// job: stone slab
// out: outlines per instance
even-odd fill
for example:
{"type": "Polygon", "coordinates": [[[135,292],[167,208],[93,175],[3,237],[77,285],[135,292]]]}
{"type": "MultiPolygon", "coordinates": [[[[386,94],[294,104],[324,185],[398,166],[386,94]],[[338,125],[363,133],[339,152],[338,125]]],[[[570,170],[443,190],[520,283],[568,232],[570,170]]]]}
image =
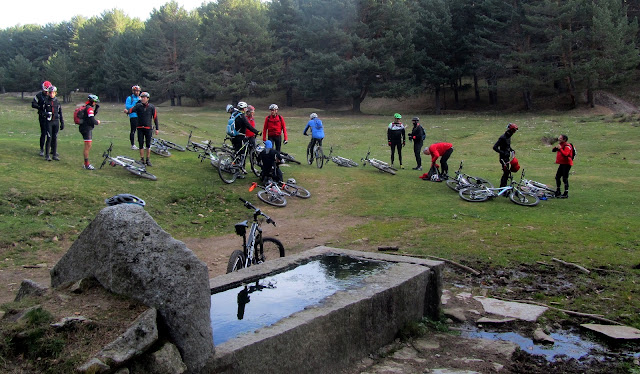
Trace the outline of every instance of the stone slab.
{"type": "Polygon", "coordinates": [[[506,317],[511,317],[526,321],[534,322],[549,308],[536,305],[506,301],[490,298],[479,296],[475,296],[474,299],[480,302],[487,313],[495,314],[506,317]]]}
{"type": "Polygon", "coordinates": [[[640,339],[640,330],[627,326],[610,325],[594,324],[581,324],[581,327],[603,334],[609,337],[614,339],[629,340],[635,340],[640,339]]]}

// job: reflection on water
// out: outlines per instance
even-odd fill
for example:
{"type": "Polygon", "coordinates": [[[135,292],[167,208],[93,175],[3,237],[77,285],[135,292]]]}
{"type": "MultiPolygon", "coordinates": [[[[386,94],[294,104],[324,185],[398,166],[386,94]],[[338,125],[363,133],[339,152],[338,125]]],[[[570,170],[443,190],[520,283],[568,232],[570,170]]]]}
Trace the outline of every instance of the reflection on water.
{"type": "Polygon", "coordinates": [[[318,259],[279,274],[263,278],[255,282],[211,295],[211,310],[210,314],[215,344],[220,344],[243,333],[254,331],[262,327],[270,325],[285,317],[318,303],[335,292],[359,287],[363,279],[388,267],[389,263],[370,260],[364,260],[346,256],[326,255],[318,259]]]}

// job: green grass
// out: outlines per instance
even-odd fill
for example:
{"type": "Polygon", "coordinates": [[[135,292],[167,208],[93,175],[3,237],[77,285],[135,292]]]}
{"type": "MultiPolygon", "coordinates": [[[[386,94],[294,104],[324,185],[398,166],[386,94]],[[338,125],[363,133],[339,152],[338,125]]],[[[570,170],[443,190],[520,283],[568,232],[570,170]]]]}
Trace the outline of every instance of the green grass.
{"type": "MultiPolygon", "coordinates": [[[[554,155],[541,139],[566,133],[579,152],[571,174],[570,199],[542,201],[536,208],[519,207],[502,198],[479,204],[464,202],[443,184],[422,181],[411,168],[415,165],[410,142],[404,150],[405,169],[394,176],[380,174],[370,166],[347,169],[330,164],[321,170],[304,165],[284,169],[285,177],[294,177],[313,194],[321,190],[326,201],[308,200],[315,207],[301,212],[304,217],[337,215],[358,217],[365,222],[350,231],[346,247],[364,237],[372,247],[394,243],[411,254],[429,254],[463,262],[479,261],[495,267],[549,261],[551,256],[590,267],[605,267],[622,272],[599,280],[608,287],[603,292],[602,313],[640,327],[638,286],[640,271],[631,267],[640,264],[638,230],[640,224],[638,189],[640,185],[640,136],[636,118],[572,113],[463,114],[438,117],[402,111],[406,118],[419,114],[427,134],[426,144],[442,141],[453,142],[455,149],[449,164],[451,174],[464,159],[464,172],[486,178],[497,184],[501,174],[493,145],[509,121],[518,123],[520,129],[511,142],[528,178],[553,185],[556,168],[554,155]]],[[[147,210],[160,225],[175,238],[206,237],[232,232],[232,223],[245,218],[236,201],[239,196],[257,201],[246,189],[247,182],[224,186],[211,166],[199,162],[193,153],[176,152],[169,160],[155,156],[152,172],[158,176],[157,183],[134,177],[121,168],[106,167],[91,173],[82,169],[82,139],[71,121],[72,105],[63,107],[68,122],[58,141],[62,162],[46,162],[37,156],[39,132],[35,113],[27,101],[4,95],[0,97],[0,169],[1,177],[0,218],[0,249],[4,263],[21,264],[37,261],[39,251],[58,250],[61,239],[74,240],[104,205],[104,199],[118,193],[131,192],[147,201],[147,210]]],[[[391,116],[345,114],[312,108],[283,109],[281,114],[287,119],[290,142],[284,149],[303,160],[308,139],[301,134],[310,112],[318,112],[326,127],[325,150],[334,145],[334,153],[358,161],[371,149],[371,157],[389,160],[385,129],[391,116]]],[[[161,137],[184,145],[191,130],[196,141],[222,142],[226,120],[222,102],[213,107],[195,108],[159,107],[161,137]]],[[[128,147],[128,120],[120,111],[122,105],[103,103],[98,117],[105,123],[95,129],[91,161],[99,167],[102,152],[113,142],[115,154],[136,155],[128,147]]],[[[265,105],[257,105],[258,128],[266,114],[265,105]]],[[[536,300],[544,300],[544,295],[536,295],[536,300]]],[[[584,303],[594,303],[585,296],[584,303]]]]}

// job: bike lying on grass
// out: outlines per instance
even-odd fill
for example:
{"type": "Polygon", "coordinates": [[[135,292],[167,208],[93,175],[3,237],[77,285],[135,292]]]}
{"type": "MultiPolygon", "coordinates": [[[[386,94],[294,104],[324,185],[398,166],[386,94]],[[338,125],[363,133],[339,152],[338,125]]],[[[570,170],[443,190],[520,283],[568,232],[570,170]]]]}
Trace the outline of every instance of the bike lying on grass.
{"type": "MultiPolygon", "coordinates": [[[[470,187],[464,188],[459,191],[459,195],[463,200],[471,202],[482,202],[498,196],[508,196],[511,201],[516,204],[526,206],[534,206],[538,205],[539,201],[538,197],[530,194],[521,189],[521,182],[515,182],[511,173],[509,176],[510,183],[508,186],[496,188],[488,187],[470,187]]],[[[521,179],[524,177],[524,168],[523,170],[521,179]]]]}
{"type": "Polygon", "coordinates": [[[285,250],[283,245],[279,240],[269,237],[263,237],[260,217],[262,216],[267,223],[276,224],[272,219],[250,203],[244,199],[240,198],[246,208],[254,211],[253,214],[253,221],[250,227],[247,220],[240,222],[235,225],[236,234],[243,237],[243,249],[233,251],[228,262],[227,273],[239,270],[243,268],[262,263],[269,259],[285,256],[285,250]]]}
{"type": "Polygon", "coordinates": [[[125,156],[111,156],[113,145],[111,142],[110,146],[103,154],[104,159],[100,167],[100,170],[109,160],[109,165],[114,167],[119,165],[123,167],[131,173],[144,178],[152,180],[157,180],[156,176],[146,171],[145,166],[139,163],[135,160],[125,156]]]}
{"type": "Polygon", "coordinates": [[[285,162],[290,162],[295,163],[299,165],[302,164],[298,161],[297,161],[293,155],[282,151],[280,151],[280,154],[282,158],[285,162]]]}
{"type": "Polygon", "coordinates": [[[206,154],[206,152],[210,152],[211,148],[209,145],[210,141],[205,142],[207,143],[202,143],[194,142],[191,140],[192,136],[192,130],[189,135],[186,147],[185,146],[186,150],[193,152],[200,152],[204,151],[206,154]]]}
{"type": "Polygon", "coordinates": [[[370,153],[370,149],[369,149],[365,157],[361,159],[361,160],[363,164],[363,168],[368,163],[372,166],[380,171],[395,175],[397,171],[398,170],[394,168],[387,163],[383,161],[372,158],[369,158],[370,153]]]}
{"type": "Polygon", "coordinates": [[[170,157],[171,155],[170,148],[156,138],[152,138],[151,143],[150,150],[155,154],[165,157],[170,157]]]}
{"type": "Polygon", "coordinates": [[[269,178],[265,186],[259,185],[255,182],[250,186],[249,191],[253,191],[258,186],[260,189],[257,194],[258,198],[267,204],[279,207],[283,207],[287,205],[286,196],[293,196],[306,199],[311,197],[311,193],[306,189],[296,184],[295,180],[291,178],[286,181],[288,182],[278,183],[269,178]]]}
{"type": "Polygon", "coordinates": [[[486,180],[482,178],[471,176],[461,172],[463,165],[463,161],[461,160],[459,168],[455,173],[456,176],[454,178],[450,178],[446,180],[446,185],[453,190],[457,192],[464,188],[471,187],[485,187],[494,188],[493,184],[486,180]]]}
{"type": "Polygon", "coordinates": [[[521,182],[521,187],[522,191],[538,197],[541,200],[545,200],[556,197],[554,188],[550,186],[536,181],[525,179],[523,174],[521,182]]]}
{"type": "Polygon", "coordinates": [[[324,160],[328,161],[327,162],[331,161],[335,163],[336,165],[344,167],[357,167],[358,165],[359,164],[350,159],[339,156],[334,156],[333,153],[333,147],[330,147],[330,152],[328,156],[323,156],[324,160]]]}

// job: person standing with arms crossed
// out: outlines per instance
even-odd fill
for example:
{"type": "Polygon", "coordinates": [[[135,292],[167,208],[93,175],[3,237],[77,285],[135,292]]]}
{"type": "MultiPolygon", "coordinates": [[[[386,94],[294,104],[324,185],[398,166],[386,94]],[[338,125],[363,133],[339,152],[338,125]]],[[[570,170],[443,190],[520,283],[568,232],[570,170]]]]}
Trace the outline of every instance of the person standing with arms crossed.
{"type": "Polygon", "coordinates": [[[84,163],[83,168],[89,170],[95,170],[94,166],[89,163],[89,153],[92,146],[92,131],[95,126],[100,124],[100,121],[95,118],[98,112],[99,106],[99,97],[90,93],[88,96],[88,100],[85,104],[83,119],[81,124],[79,124],[79,129],[84,141],[84,147],[83,151],[84,163]]]}
{"type": "Polygon", "coordinates": [[[137,129],[138,133],[138,140],[141,160],[140,162],[148,166],[153,166],[150,161],[151,145],[151,140],[153,133],[153,126],[155,123],[155,135],[158,135],[158,122],[157,111],[154,105],[149,103],[150,97],[149,92],[142,92],[140,95],[140,101],[134,106],[128,110],[126,108],[124,113],[131,113],[136,112],[138,119],[137,129]],[[145,158],[145,148],[146,150],[146,161],[145,158]]]}
{"type": "Polygon", "coordinates": [[[57,151],[57,135],[59,130],[64,130],[64,119],[63,119],[61,106],[56,96],[57,92],[57,88],[53,85],[48,88],[48,96],[45,101],[46,127],[47,135],[45,149],[45,160],[48,161],[54,160],[59,161],[59,155],[57,151]]]}
{"type": "Polygon", "coordinates": [[[312,136],[307,148],[308,162],[309,166],[313,163],[313,159],[314,155],[313,152],[313,148],[316,143],[321,147],[324,136],[323,124],[316,113],[310,113],[310,119],[304,129],[303,135],[308,136],[307,132],[309,128],[311,128],[312,136]]]}
{"type": "Polygon", "coordinates": [[[573,164],[573,146],[567,142],[568,140],[568,135],[561,134],[558,138],[559,142],[558,146],[553,148],[552,151],[556,153],[556,159],[555,163],[559,165],[557,171],[555,178],[557,188],[555,192],[555,198],[568,198],[569,186],[569,172],[573,164]],[[564,183],[565,188],[562,196],[560,191],[561,185],[561,179],[564,183]]]}
{"type": "Polygon", "coordinates": [[[37,109],[39,123],[41,132],[40,139],[40,156],[45,156],[44,148],[47,136],[46,125],[46,116],[44,110],[44,103],[48,96],[48,89],[53,85],[48,81],[44,81],[42,84],[42,91],[36,94],[31,104],[33,109],[37,109]]]}
{"type": "Polygon", "coordinates": [[[272,141],[277,151],[280,152],[281,149],[282,135],[284,136],[284,144],[288,144],[288,138],[286,129],[286,125],[284,119],[278,112],[279,107],[275,104],[271,104],[269,107],[270,113],[265,119],[263,130],[263,141],[270,140],[272,141]]]}
{"type": "MultiPolygon", "coordinates": [[[[132,150],[137,150],[138,148],[135,144],[135,137],[137,129],[138,123],[138,114],[134,112],[129,114],[130,126],[130,132],[129,136],[132,150]]],[[[125,108],[128,110],[135,106],[140,99],[140,95],[141,89],[139,85],[135,85],[131,87],[132,91],[132,95],[128,96],[125,103],[125,108]]]]}
{"type": "Polygon", "coordinates": [[[515,155],[515,151],[511,147],[511,138],[519,128],[515,123],[509,123],[504,134],[500,136],[496,143],[494,144],[493,149],[495,152],[499,153],[499,159],[503,172],[503,174],[501,178],[500,187],[506,187],[509,177],[510,173],[510,167],[509,163],[512,156],[515,155]]]}
{"type": "Polygon", "coordinates": [[[394,121],[388,125],[387,134],[388,144],[391,148],[391,165],[393,168],[395,150],[397,147],[398,157],[401,169],[404,169],[402,162],[402,153],[401,149],[405,144],[406,136],[405,127],[400,120],[401,120],[402,116],[398,113],[394,113],[394,121]]]}
{"type": "Polygon", "coordinates": [[[413,141],[414,149],[414,153],[416,160],[417,166],[411,169],[415,170],[422,170],[421,163],[421,154],[422,150],[423,142],[426,138],[426,134],[423,128],[419,122],[420,118],[414,116],[412,120],[413,124],[413,128],[409,136],[409,141],[413,141]]]}

